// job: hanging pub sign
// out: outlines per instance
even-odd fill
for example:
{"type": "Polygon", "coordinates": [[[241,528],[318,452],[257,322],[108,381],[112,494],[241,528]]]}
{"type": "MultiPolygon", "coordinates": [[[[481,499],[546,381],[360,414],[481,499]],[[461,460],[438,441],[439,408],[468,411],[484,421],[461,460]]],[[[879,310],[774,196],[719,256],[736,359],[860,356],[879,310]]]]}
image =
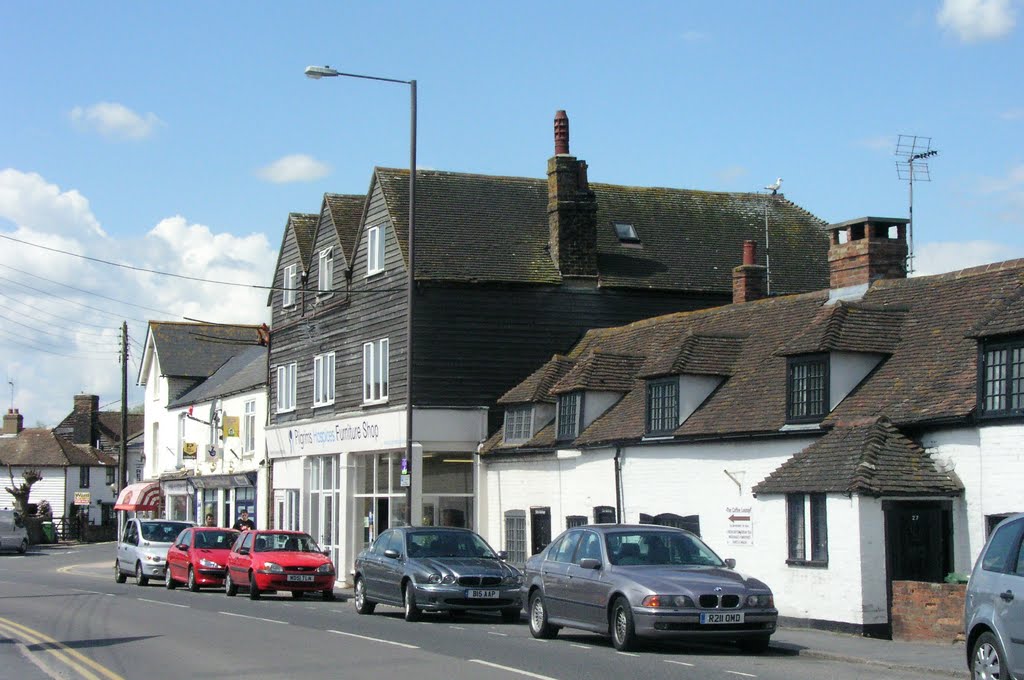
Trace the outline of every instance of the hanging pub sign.
{"type": "Polygon", "coordinates": [[[197,444],[194,442],[184,442],[182,448],[182,452],[183,458],[190,458],[195,459],[197,456],[197,444]]]}
{"type": "Polygon", "coordinates": [[[224,416],[222,420],[222,430],[224,438],[233,437],[239,437],[239,416],[224,416]]]}

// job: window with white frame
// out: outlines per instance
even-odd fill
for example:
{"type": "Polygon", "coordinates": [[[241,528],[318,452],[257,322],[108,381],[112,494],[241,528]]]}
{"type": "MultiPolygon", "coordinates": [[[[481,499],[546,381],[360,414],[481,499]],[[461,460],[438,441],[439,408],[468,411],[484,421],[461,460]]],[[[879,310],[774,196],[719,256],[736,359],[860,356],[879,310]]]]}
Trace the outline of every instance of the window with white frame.
{"type": "Polygon", "coordinates": [[[314,407],[332,404],[335,398],[335,352],[331,352],[314,357],[314,407]]]}
{"type": "Polygon", "coordinates": [[[333,252],[333,248],[327,248],[319,252],[318,279],[318,295],[328,295],[333,289],[333,268],[334,263],[333,252]]]}
{"type": "Polygon", "coordinates": [[[504,440],[507,442],[519,442],[529,440],[532,435],[532,418],[533,408],[529,405],[508,408],[505,412],[505,419],[504,440]]]}
{"type": "Polygon", "coordinates": [[[797,565],[828,566],[828,553],[826,495],[821,493],[809,494],[793,493],[787,495],[788,563],[797,565]]]}
{"type": "Polygon", "coordinates": [[[281,413],[295,410],[296,384],[296,362],[277,367],[277,412],[281,413]]]}
{"type": "Polygon", "coordinates": [[[186,425],[187,413],[179,413],[178,418],[176,461],[180,463],[183,459],[184,445],[187,441],[186,436],[186,425]]]}
{"type": "Polygon", "coordinates": [[[290,307],[296,305],[296,290],[298,286],[298,278],[297,265],[293,264],[284,268],[284,275],[282,301],[283,307],[290,307]]]}
{"type": "Polygon", "coordinates": [[[242,430],[242,437],[243,453],[252,453],[255,449],[256,411],[256,400],[247,400],[244,404],[244,416],[242,430]]]}
{"type": "Polygon", "coordinates": [[[557,440],[575,439],[579,434],[579,430],[581,410],[582,393],[577,391],[564,394],[558,396],[557,431],[557,440]]]}
{"type": "Polygon", "coordinates": [[[505,548],[508,554],[507,561],[513,564],[524,564],[526,560],[526,518],[524,510],[510,510],[505,513],[505,548]]]}
{"type": "Polygon", "coordinates": [[[363,348],[363,403],[377,403],[387,401],[388,397],[388,383],[389,379],[388,372],[389,341],[386,337],[377,341],[364,343],[363,348]]]}
{"type": "Polygon", "coordinates": [[[384,241],[385,231],[383,226],[375,226],[368,229],[367,242],[367,275],[371,275],[382,272],[384,268],[385,245],[384,241]]]}

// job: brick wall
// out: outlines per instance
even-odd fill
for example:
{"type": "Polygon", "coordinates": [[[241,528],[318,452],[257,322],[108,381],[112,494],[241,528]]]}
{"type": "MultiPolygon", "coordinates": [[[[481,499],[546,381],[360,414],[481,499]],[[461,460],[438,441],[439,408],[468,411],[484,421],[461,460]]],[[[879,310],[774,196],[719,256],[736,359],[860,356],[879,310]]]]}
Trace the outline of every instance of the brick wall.
{"type": "Polygon", "coordinates": [[[932,641],[951,642],[963,639],[963,617],[966,584],[944,584],[909,581],[894,581],[892,585],[893,594],[892,605],[892,635],[894,640],[911,641],[932,641]]]}

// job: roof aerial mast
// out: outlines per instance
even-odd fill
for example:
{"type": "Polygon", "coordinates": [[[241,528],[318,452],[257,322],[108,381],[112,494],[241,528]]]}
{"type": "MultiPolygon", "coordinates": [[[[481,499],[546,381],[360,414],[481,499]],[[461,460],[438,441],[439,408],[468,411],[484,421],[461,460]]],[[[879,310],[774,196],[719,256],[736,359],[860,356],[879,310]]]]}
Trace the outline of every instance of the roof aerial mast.
{"type": "Polygon", "coordinates": [[[896,165],[899,178],[908,181],[909,189],[909,209],[907,273],[912,274],[914,270],[913,226],[913,186],[915,181],[931,181],[927,159],[936,156],[939,152],[931,148],[931,137],[899,134],[895,154],[897,158],[896,165]]]}

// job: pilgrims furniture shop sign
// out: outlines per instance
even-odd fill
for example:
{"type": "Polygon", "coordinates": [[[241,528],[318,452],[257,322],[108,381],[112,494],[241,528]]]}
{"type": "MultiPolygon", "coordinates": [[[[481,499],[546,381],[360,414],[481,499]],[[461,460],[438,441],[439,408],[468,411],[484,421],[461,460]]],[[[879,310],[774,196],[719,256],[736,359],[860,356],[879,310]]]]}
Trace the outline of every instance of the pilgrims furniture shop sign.
{"type": "Polygon", "coordinates": [[[342,453],[403,448],[405,444],[405,424],[404,411],[360,417],[320,422],[268,430],[267,435],[269,453],[272,458],[342,453]]]}

